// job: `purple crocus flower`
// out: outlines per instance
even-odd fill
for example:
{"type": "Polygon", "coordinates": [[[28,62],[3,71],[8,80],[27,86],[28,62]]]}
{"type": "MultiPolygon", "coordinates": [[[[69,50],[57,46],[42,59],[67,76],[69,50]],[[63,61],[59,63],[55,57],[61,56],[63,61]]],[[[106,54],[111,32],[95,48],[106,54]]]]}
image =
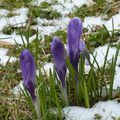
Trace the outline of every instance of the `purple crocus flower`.
{"type": "Polygon", "coordinates": [[[31,96],[33,101],[37,100],[36,99],[35,91],[35,87],[36,73],[36,67],[34,61],[34,59],[32,55],[28,49],[24,49],[21,54],[20,57],[20,62],[22,74],[24,87],[28,90],[31,96]]]}
{"type": "Polygon", "coordinates": [[[58,37],[54,37],[54,38],[51,44],[51,48],[52,56],[53,56],[55,65],[56,71],[61,81],[63,87],[65,88],[65,77],[67,68],[66,67],[65,58],[65,54],[64,47],[62,43],[58,37]]]}
{"type": "Polygon", "coordinates": [[[76,71],[77,73],[78,71],[78,65],[80,54],[84,52],[85,46],[85,44],[83,40],[81,40],[81,37],[83,28],[82,21],[77,17],[76,17],[72,19],[71,20],[68,26],[67,33],[68,35],[67,48],[68,55],[70,59],[70,61],[76,71]]]}

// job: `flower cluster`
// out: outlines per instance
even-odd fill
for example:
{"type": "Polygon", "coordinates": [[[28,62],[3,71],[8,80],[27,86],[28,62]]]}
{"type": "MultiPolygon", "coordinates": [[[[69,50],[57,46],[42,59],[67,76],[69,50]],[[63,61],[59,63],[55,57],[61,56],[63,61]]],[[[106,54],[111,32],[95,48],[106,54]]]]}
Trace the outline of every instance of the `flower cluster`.
{"type": "MultiPolygon", "coordinates": [[[[61,41],[59,37],[54,37],[51,44],[51,52],[54,60],[55,68],[62,85],[63,89],[63,94],[67,104],[66,91],[66,83],[65,81],[67,68],[66,63],[66,54],[64,53],[67,51],[68,56],[73,67],[77,74],[78,72],[78,66],[80,55],[83,54],[83,57],[86,53],[85,44],[83,40],[82,39],[82,32],[83,28],[82,21],[78,18],[76,17],[72,19],[71,20],[68,25],[67,32],[67,47],[66,51],[65,51],[64,46],[61,41]]],[[[33,56],[32,55],[29,51],[28,49],[24,49],[21,54],[20,56],[20,60],[22,73],[24,87],[28,90],[32,98],[33,102],[36,101],[35,88],[36,70],[36,69],[33,56]]],[[[76,76],[75,81],[76,79],[76,83],[78,83],[78,80],[76,76]]]]}
{"type": "MultiPolygon", "coordinates": [[[[82,21],[77,17],[76,17],[72,19],[71,20],[68,25],[67,32],[67,53],[69,57],[71,63],[76,72],[78,73],[78,66],[80,55],[81,54],[85,55],[86,50],[85,48],[85,44],[83,40],[82,39],[82,32],[83,28],[82,21]]],[[[55,67],[60,80],[61,80],[63,87],[65,87],[65,80],[66,68],[67,68],[66,66],[65,53],[63,45],[58,37],[54,37],[56,38],[53,38],[53,40],[51,44],[51,49],[52,55],[54,59],[55,67]]],[[[76,83],[78,83],[77,79],[76,78],[76,83]]]]}

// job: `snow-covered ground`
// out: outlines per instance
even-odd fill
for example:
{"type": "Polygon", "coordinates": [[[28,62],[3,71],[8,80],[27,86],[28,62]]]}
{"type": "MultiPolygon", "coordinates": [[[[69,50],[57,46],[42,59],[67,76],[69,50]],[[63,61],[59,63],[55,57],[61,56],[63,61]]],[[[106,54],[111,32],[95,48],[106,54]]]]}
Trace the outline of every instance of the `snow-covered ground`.
{"type": "MultiPolygon", "coordinates": [[[[39,31],[40,37],[41,35],[44,39],[44,35],[50,35],[50,34],[55,32],[58,30],[62,29],[66,29],[67,26],[70,20],[70,18],[65,16],[69,15],[68,14],[76,9],[76,7],[80,7],[85,4],[87,5],[91,5],[95,3],[91,0],[84,0],[78,1],[80,0],[75,0],[71,2],[70,1],[72,0],[59,0],[58,3],[59,4],[52,5],[52,8],[57,11],[61,13],[62,15],[62,17],[57,19],[51,20],[44,19],[38,18],[36,18],[36,20],[38,24],[32,27],[34,29],[38,29],[39,31]],[[46,23],[47,24],[46,26],[42,25],[46,23]]],[[[27,15],[29,10],[28,8],[22,8],[12,11],[13,14],[17,14],[15,16],[11,17],[8,18],[7,16],[10,12],[10,11],[3,9],[0,10],[0,30],[1,32],[3,28],[10,25],[11,26],[17,27],[21,27],[25,26],[28,19],[27,15]]],[[[99,17],[94,16],[90,17],[86,17],[83,22],[83,25],[84,27],[89,29],[90,32],[90,28],[94,28],[96,25],[100,25],[101,26],[104,24],[108,30],[109,31],[113,30],[113,25],[112,25],[114,22],[114,29],[120,29],[120,11],[119,13],[115,15],[107,21],[108,20],[103,20],[102,16],[97,16],[99,17]]],[[[15,44],[14,39],[19,44],[23,44],[22,39],[20,35],[16,35],[16,34],[14,31],[12,35],[7,35],[0,33],[0,40],[2,40],[15,44]]],[[[34,2],[38,5],[45,0],[38,0],[34,2]]],[[[30,39],[30,43],[31,42],[33,41],[35,37],[33,35],[30,39]]],[[[25,43],[26,41],[26,40],[24,36],[23,36],[25,43]]],[[[47,2],[51,2],[51,0],[47,0],[47,2]]]]}
{"type": "Polygon", "coordinates": [[[89,109],[81,107],[74,106],[72,107],[66,107],[63,109],[65,116],[66,114],[66,119],[64,120],[119,120],[120,118],[120,103],[119,103],[115,101],[107,101],[103,102],[99,101],[101,102],[96,103],[93,107],[89,109]]]}
{"type": "MultiPolygon", "coordinates": [[[[57,11],[61,13],[62,17],[57,19],[51,20],[36,18],[37,23],[38,24],[31,27],[36,30],[37,28],[39,31],[39,36],[41,36],[44,40],[44,36],[55,32],[58,30],[62,30],[66,29],[67,26],[70,20],[70,19],[67,15],[72,12],[77,8],[75,7],[80,7],[85,4],[88,6],[93,4],[95,3],[91,0],[72,0],[72,3],[71,0],[59,0],[57,5],[52,5],[53,10],[57,11]],[[42,25],[46,23],[46,26],[42,25]]],[[[63,109],[63,110],[66,115],[66,120],[93,120],[98,117],[99,118],[101,118],[101,120],[112,120],[119,117],[120,120],[120,104],[115,101],[107,101],[105,102],[99,102],[95,104],[92,108],[88,109],[74,106],[75,107],[67,107],[63,109]]],[[[6,16],[10,13],[10,11],[4,9],[0,9],[0,31],[1,31],[2,31],[4,27],[8,26],[21,27],[25,26],[27,23],[28,18],[27,16],[29,9],[27,8],[22,8],[12,11],[15,15],[15,16],[7,18],[9,17],[6,16]]],[[[113,16],[108,20],[104,20],[102,16],[97,16],[86,17],[83,22],[83,24],[84,28],[88,28],[90,33],[91,31],[90,27],[91,28],[95,28],[97,25],[101,26],[104,24],[108,30],[109,31],[113,30],[113,26],[114,24],[114,29],[120,29],[120,11],[119,13],[113,16]]],[[[15,44],[15,40],[18,44],[23,44],[21,36],[14,32],[10,35],[4,34],[0,32],[0,42],[1,41],[9,42],[11,44],[15,44]]],[[[105,55],[108,47],[108,43],[106,45],[96,48],[93,53],[94,55],[97,53],[96,59],[100,66],[103,66],[104,62],[105,55]]],[[[0,48],[0,64],[5,65],[6,65],[7,61],[12,62],[17,60],[17,58],[11,57],[9,61],[9,56],[7,56],[7,54],[9,50],[4,48],[0,48]]],[[[120,66],[119,68],[120,62],[120,53],[119,53],[116,66],[115,73],[113,88],[115,89],[120,86],[120,66]]],[[[107,59],[110,63],[112,56],[114,56],[116,52],[116,48],[114,47],[110,47],[109,52],[107,59]]],[[[44,66],[44,70],[42,68],[43,73],[45,69],[46,74],[49,76],[49,69],[53,70],[53,64],[51,63],[46,63],[44,66]]],[[[20,94],[20,87],[24,90],[22,82],[20,82],[19,85],[12,89],[11,92],[14,94],[20,94]]],[[[32,4],[39,5],[41,2],[45,1],[50,2],[53,0],[37,0],[32,4]]],[[[31,43],[34,39],[35,39],[36,35],[34,35],[29,38],[31,43]]],[[[24,42],[27,43],[26,39],[23,35],[24,42]]],[[[92,55],[91,57],[90,55],[91,61],[93,61],[92,55]]],[[[88,67],[87,65],[86,70],[89,69],[89,65],[88,67]]],[[[97,68],[96,64],[93,65],[97,68]]]]}
{"type": "Polygon", "coordinates": [[[6,65],[7,62],[10,61],[8,62],[13,62],[17,60],[15,57],[13,57],[7,56],[7,54],[9,50],[4,48],[0,48],[0,64],[5,65],[6,65]]]}
{"type": "MultiPolygon", "coordinates": [[[[56,10],[62,14],[62,17],[57,19],[51,20],[36,18],[36,20],[38,24],[34,26],[33,25],[33,29],[38,29],[40,34],[44,40],[44,35],[49,35],[52,33],[56,32],[57,30],[66,29],[67,26],[71,18],[64,16],[74,11],[76,7],[80,7],[85,4],[89,6],[90,5],[94,4],[95,3],[91,0],[84,0],[78,1],[80,0],[75,0],[71,2],[71,0],[59,0],[57,5],[52,5],[52,7],[55,11],[56,10]],[[42,25],[44,24],[48,24],[46,26],[42,25]]],[[[12,13],[16,14],[15,16],[11,17],[10,18],[6,17],[10,12],[10,11],[3,9],[0,10],[0,15],[1,16],[0,23],[0,30],[9,25],[19,27],[25,26],[27,23],[26,24],[27,18],[28,20],[27,14],[29,10],[28,8],[22,8],[12,11],[12,13]]],[[[120,29],[120,13],[119,13],[115,15],[107,21],[102,19],[102,16],[97,16],[99,17],[94,16],[90,17],[86,17],[83,22],[83,25],[84,27],[89,29],[89,33],[91,30],[90,28],[93,28],[98,25],[102,27],[103,23],[110,32],[113,28],[113,21],[114,23],[114,29],[120,29]]],[[[11,43],[11,44],[15,44],[15,40],[18,44],[23,44],[21,36],[16,34],[14,31],[11,35],[8,35],[0,33],[0,40],[11,43]]],[[[104,62],[105,53],[106,53],[108,45],[104,45],[106,46],[102,46],[95,49],[94,54],[94,55],[97,53],[96,59],[98,62],[100,66],[102,66],[104,62]]],[[[117,88],[120,84],[119,75],[117,71],[119,71],[119,69],[118,65],[120,64],[120,60],[118,58],[117,62],[115,78],[114,84],[114,88],[117,88]]],[[[1,60],[0,63],[4,65],[7,63],[9,56],[5,55],[7,54],[6,52],[2,58],[3,54],[0,55],[1,60]]],[[[116,48],[110,48],[107,60],[110,61],[115,53],[116,52],[116,48]]],[[[47,65],[46,63],[45,68],[47,74],[49,74],[48,69],[49,68],[53,68],[53,64],[52,66],[49,62],[48,65],[49,67],[46,67],[47,65]]],[[[42,2],[46,0],[36,0],[33,4],[39,5],[42,2]]],[[[31,42],[35,39],[36,35],[33,35],[33,36],[29,38],[29,42],[31,42]]],[[[10,62],[14,61],[17,59],[11,57],[10,62]]],[[[24,42],[27,43],[26,39],[23,35],[24,42]]],[[[5,50],[1,49],[0,50],[1,53],[5,50]]],[[[47,0],[46,2],[51,2],[51,0],[47,0]]],[[[91,55],[91,57],[91,62],[93,59],[91,55]]],[[[88,66],[85,68],[87,69],[90,67],[88,66]]]]}

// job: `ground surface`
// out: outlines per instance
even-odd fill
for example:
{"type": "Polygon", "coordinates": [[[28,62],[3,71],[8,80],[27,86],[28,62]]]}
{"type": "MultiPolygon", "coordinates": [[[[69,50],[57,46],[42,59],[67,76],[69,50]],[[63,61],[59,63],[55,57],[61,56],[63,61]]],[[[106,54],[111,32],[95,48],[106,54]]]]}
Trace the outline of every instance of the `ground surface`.
{"type": "MultiPolygon", "coordinates": [[[[83,34],[83,38],[89,51],[94,53],[98,52],[97,59],[101,67],[103,64],[104,55],[105,53],[109,42],[114,44],[110,49],[108,57],[109,62],[112,58],[112,55],[114,55],[116,50],[116,45],[120,39],[120,1],[118,0],[108,1],[110,0],[84,0],[78,1],[80,0],[74,0],[74,2],[67,1],[61,0],[56,1],[52,0],[47,0],[47,2],[38,0],[34,1],[30,0],[0,0],[0,120],[33,120],[34,116],[27,105],[25,100],[22,95],[14,95],[19,93],[12,89],[22,80],[20,71],[19,58],[20,53],[25,46],[31,50],[33,55],[36,56],[36,37],[39,41],[39,46],[37,46],[37,50],[39,53],[37,56],[37,62],[44,66],[45,69],[48,73],[48,68],[53,67],[50,50],[50,44],[53,36],[60,36],[62,42],[66,43],[67,36],[66,35],[66,28],[71,18],[75,17],[79,17],[82,19],[84,28],[83,34]]],[[[106,103],[99,103],[96,105],[96,109],[93,110],[80,110],[85,108],[74,108],[69,112],[69,108],[66,108],[66,113],[68,113],[68,119],[73,120],[118,120],[120,119],[120,107],[117,108],[116,106],[120,106],[120,104],[115,101],[109,101],[106,103]],[[75,118],[70,116],[77,115],[76,110],[84,113],[84,114],[88,113],[88,118],[81,117],[81,119],[79,115],[75,118]],[[95,112],[100,108],[99,106],[104,104],[107,106],[113,106],[111,107],[106,107],[105,113],[101,106],[101,112],[95,112]],[[114,106],[113,111],[109,111],[109,115],[106,109],[112,109],[114,106]],[[93,115],[91,115],[91,111],[92,111],[93,115]],[[90,118],[89,114],[92,116],[90,118]],[[112,114],[116,112],[116,114],[112,114]]],[[[120,58],[118,57],[116,69],[114,85],[114,89],[119,88],[120,86],[120,58]]],[[[120,96],[119,94],[115,99],[119,100],[120,96]]],[[[93,59],[91,56],[91,61],[93,59]]],[[[86,70],[90,69],[88,67],[86,70]]]]}

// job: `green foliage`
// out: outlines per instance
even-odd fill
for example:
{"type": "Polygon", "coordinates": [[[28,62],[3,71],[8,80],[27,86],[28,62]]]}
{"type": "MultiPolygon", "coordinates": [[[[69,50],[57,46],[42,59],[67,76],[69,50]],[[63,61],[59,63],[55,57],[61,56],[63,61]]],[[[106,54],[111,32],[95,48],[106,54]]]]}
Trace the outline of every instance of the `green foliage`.
{"type": "Polygon", "coordinates": [[[119,1],[117,4],[113,1],[114,2],[109,2],[105,0],[94,0],[95,2],[93,5],[89,6],[83,5],[83,6],[79,8],[80,7],[76,7],[76,10],[72,13],[69,15],[72,17],[76,17],[76,16],[81,18],[82,19],[83,19],[88,16],[103,16],[103,19],[107,19],[108,19],[114,15],[118,13],[119,13],[119,8],[118,10],[119,6],[119,1]],[[104,17],[104,15],[107,15],[107,17],[105,18],[104,17]]]}
{"type": "Polygon", "coordinates": [[[5,34],[10,35],[13,33],[13,30],[11,26],[6,26],[8,27],[4,27],[2,31],[4,35],[5,34]]]}
{"type": "Polygon", "coordinates": [[[110,41],[110,37],[111,38],[109,33],[105,26],[103,26],[103,27],[98,29],[98,30],[95,31],[97,32],[90,33],[87,39],[88,43],[89,41],[90,46],[92,46],[96,47],[101,46],[109,42],[107,41],[110,41]]]}
{"type": "MultiPolygon", "coordinates": [[[[113,72],[111,73],[113,74],[109,74],[110,81],[110,87],[108,88],[106,88],[105,75],[106,77],[106,65],[108,64],[107,60],[107,56],[109,51],[109,47],[111,46],[108,46],[107,52],[105,57],[104,64],[102,68],[99,67],[99,64],[97,71],[95,70],[94,65],[95,63],[98,64],[96,60],[96,58],[94,55],[94,59],[93,63],[89,63],[91,67],[89,72],[87,73],[85,73],[84,68],[84,60],[82,55],[80,58],[79,71],[80,72],[76,73],[73,67],[70,62],[69,58],[66,55],[66,62],[69,72],[69,76],[68,74],[66,80],[67,89],[68,101],[69,105],[74,105],[83,106],[83,105],[88,108],[94,104],[94,102],[98,101],[99,100],[103,100],[107,98],[112,99],[113,80],[114,78],[116,62],[119,50],[118,48],[115,55],[116,56],[112,59],[112,63],[110,65],[109,71],[113,72]],[[77,86],[75,79],[78,78],[79,82],[79,83],[77,86]],[[105,87],[106,93],[103,92],[104,87],[105,87]],[[100,77],[97,76],[99,75],[100,77]]],[[[37,77],[37,86],[38,94],[40,102],[41,107],[41,112],[44,120],[48,119],[49,120],[53,119],[50,117],[52,116],[61,120],[63,119],[62,106],[64,107],[65,105],[65,101],[61,90],[59,86],[60,86],[60,83],[57,78],[55,71],[55,69],[53,73],[50,70],[50,74],[48,80],[43,80],[45,79],[41,71],[41,67],[39,67],[39,74],[37,77]],[[56,110],[53,109],[57,108],[56,109],[56,110]]],[[[101,119],[101,116],[97,115],[95,117],[96,120],[101,119]]]]}
{"type": "Polygon", "coordinates": [[[102,4],[106,2],[106,0],[92,0],[95,2],[99,4],[102,4]]]}
{"type": "Polygon", "coordinates": [[[93,16],[101,14],[99,13],[103,13],[104,8],[103,10],[103,5],[99,4],[95,4],[91,6],[89,6],[89,7],[85,5],[79,8],[76,8],[75,12],[74,12],[69,16],[73,16],[71,17],[75,16],[80,17],[82,19],[83,19],[88,16],[93,16]]]}
{"type": "Polygon", "coordinates": [[[19,14],[12,13],[14,12],[9,12],[7,16],[8,18],[11,17],[18,15],[19,14]]]}
{"type": "Polygon", "coordinates": [[[28,7],[30,8],[28,15],[29,16],[31,16],[35,18],[37,17],[49,19],[52,19],[61,17],[61,14],[59,12],[55,11],[49,6],[51,4],[46,3],[42,3],[42,5],[38,6],[32,6],[28,7]]]}

